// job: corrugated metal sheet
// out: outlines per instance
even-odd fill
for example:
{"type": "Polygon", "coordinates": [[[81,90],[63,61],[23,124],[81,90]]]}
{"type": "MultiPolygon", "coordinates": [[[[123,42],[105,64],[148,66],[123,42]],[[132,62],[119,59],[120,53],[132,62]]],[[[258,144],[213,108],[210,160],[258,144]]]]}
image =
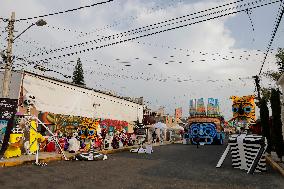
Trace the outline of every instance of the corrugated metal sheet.
{"type": "MultiPolygon", "coordinates": [[[[21,83],[22,77],[22,73],[20,72],[12,72],[12,74],[10,82],[10,87],[9,94],[8,98],[14,99],[18,99],[19,97],[21,83]]],[[[3,84],[4,72],[2,72],[4,71],[0,72],[0,81],[1,81],[0,85],[0,89],[1,93],[0,96],[2,97],[3,84]]]]}

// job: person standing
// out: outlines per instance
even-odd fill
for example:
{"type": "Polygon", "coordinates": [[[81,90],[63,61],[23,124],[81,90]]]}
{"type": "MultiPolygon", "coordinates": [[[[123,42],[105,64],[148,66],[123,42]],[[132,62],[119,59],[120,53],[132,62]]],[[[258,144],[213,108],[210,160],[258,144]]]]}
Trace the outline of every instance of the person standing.
{"type": "Polygon", "coordinates": [[[156,133],[156,129],[155,129],[152,134],[152,143],[155,143],[156,142],[156,138],[157,134],[156,133]]]}
{"type": "Polygon", "coordinates": [[[200,143],[200,139],[199,135],[197,135],[196,140],[197,148],[199,148],[200,143]]]}

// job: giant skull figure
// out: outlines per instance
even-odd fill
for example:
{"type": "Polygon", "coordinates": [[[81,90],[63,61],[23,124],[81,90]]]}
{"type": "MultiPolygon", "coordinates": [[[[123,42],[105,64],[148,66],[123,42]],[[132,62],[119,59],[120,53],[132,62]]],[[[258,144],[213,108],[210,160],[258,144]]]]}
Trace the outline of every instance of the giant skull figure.
{"type": "Polygon", "coordinates": [[[27,93],[24,97],[24,101],[23,102],[25,107],[27,107],[27,114],[30,115],[31,114],[30,111],[31,106],[35,104],[35,96],[29,93],[27,93]]]}

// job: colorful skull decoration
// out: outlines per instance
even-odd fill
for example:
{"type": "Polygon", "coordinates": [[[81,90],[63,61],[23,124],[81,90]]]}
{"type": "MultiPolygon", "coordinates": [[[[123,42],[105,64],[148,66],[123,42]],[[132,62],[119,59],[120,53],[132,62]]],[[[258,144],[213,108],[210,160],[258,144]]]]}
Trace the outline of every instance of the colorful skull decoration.
{"type": "Polygon", "coordinates": [[[244,96],[240,97],[236,96],[232,96],[231,98],[233,102],[232,108],[233,114],[233,118],[239,121],[245,121],[250,124],[255,123],[256,119],[255,110],[255,103],[254,101],[255,97],[254,95],[250,95],[248,96],[244,96]]]}
{"type": "Polygon", "coordinates": [[[217,133],[216,129],[216,125],[213,123],[192,123],[190,129],[190,135],[194,138],[198,137],[201,138],[213,138],[215,137],[217,133]]]}
{"type": "Polygon", "coordinates": [[[94,140],[96,138],[97,134],[97,129],[99,126],[99,119],[83,118],[79,128],[78,136],[79,135],[81,139],[90,139],[94,140]]]}

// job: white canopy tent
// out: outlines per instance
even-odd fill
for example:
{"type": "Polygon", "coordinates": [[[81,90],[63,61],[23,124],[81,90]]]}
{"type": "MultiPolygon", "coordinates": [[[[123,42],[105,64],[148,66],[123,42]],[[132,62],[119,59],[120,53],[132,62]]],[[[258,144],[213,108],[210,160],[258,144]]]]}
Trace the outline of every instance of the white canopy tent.
{"type": "Polygon", "coordinates": [[[167,128],[170,130],[184,130],[184,128],[183,127],[178,125],[178,124],[177,124],[172,127],[167,128]]]}
{"type": "Polygon", "coordinates": [[[163,129],[163,130],[167,129],[167,128],[166,124],[159,122],[155,124],[154,125],[153,127],[157,129],[163,129]]]}

